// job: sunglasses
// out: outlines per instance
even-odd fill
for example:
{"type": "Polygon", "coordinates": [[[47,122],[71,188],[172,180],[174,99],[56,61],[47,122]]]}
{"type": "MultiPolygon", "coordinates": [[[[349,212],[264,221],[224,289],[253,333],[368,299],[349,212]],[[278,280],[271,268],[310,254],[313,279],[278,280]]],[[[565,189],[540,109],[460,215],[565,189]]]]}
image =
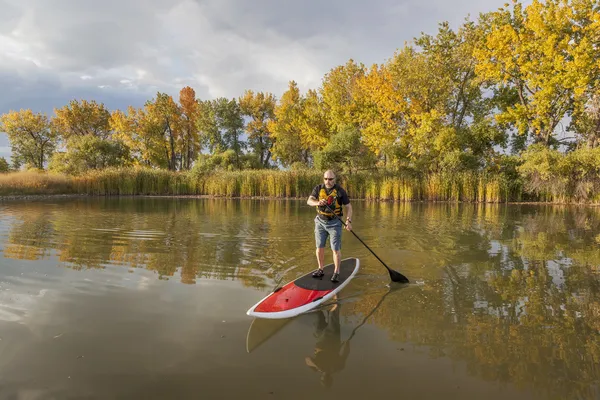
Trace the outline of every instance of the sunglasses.
{"type": "Polygon", "coordinates": [[[336,179],[334,178],[324,178],[324,180],[328,180],[328,181],[336,179]]]}

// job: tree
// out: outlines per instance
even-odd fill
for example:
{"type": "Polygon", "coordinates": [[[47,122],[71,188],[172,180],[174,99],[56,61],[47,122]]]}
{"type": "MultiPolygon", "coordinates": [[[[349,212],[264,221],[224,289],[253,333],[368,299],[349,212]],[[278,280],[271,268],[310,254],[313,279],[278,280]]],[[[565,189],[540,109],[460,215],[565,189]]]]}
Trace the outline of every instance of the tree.
{"type": "Polygon", "coordinates": [[[199,101],[199,114],[196,123],[200,138],[200,142],[201,146],[205,146],[211,154],[220,153],[224,151],[226,146],[217,123],[215,101],[206,100],[206,101],[199,101]]]}
{"type": "Polygon", "coordinates": [[[363,105],[356,113],[362,133],[362,138],[366,146],[373,152],[381,156],[393,154],[392,148],[398,145],[399,136],[404,132],[407,119],[408,105],[407,101],[402,98],[402,94],[398,87],[397,81],[392,74],[388,66],[374,64],[366,74],[357,81],[357,96],[361,96],[363,105]]]}
{"type": "Polygon", "coordinates": [[[503,143],[503,130],[494,124],[490,117],[493,111],[489,101],[484,99],[479,85],[475,83],[473,48],[477,40],[477,33],[474,24],[467,22],[455,33],[446,22],[440,24],[437,35],[433,36],[424,34],[415,39],[415,45],[408,45],[396,52],[388,62],[382,65],[374,65],[356,81],[353,98],[356,107],[355,120],[361,130],[363,142],[373,152],[383,158],[384,164],[409,167],[419,170],[428,169],[433,171],[448,168],[475,167],[474,159],[481,165],[486,157],[493,153],[495,145],[503,143]]]}
{"type": "Polygon", "coordinates": [[[89,170],[98,170],[113,167],[126,166],[130,164],[129,149],[119,140],[105,140],[99,137],[90,134],[81,136],[75,136],[70,139],[70,149],[66,152],[59,152],[55,153],[50,162],[49,169],[55,171],[75,175],[81,174],[89,170]]]}
{"type": "Polygon", "coordinates": [[[580,136],[579,144],[592,148],[600,146],[600,91],[598,93],[590,96],[589,100],[584,103],[582,101],[575,109],[573,113],[573,118],[571,126],[580,136]]]}
{"type": "Polygon", "coordinates": [[[6,159],[4,157],[0,157],[0,173],[5,173],[10,171],[10,166],[6,159]]]}
{"type": "Polygon", "coordinates": [[[44,169],[44,164],[54,152],[58,142],[58,138],[55,132],[50,129],[51,125],[49,120],[45,114],[38,113],[34,114],[30,109],[22,110],[18,111],[12,111],[0,117],[0,131],[6,132],[10,141],[14,159],[17,165],[23,162],[35,168],[44,169]]]}
{"type": "MultiPolygon", "coordinates": [[[[426,57],[430,69],[442,78],[437,80],[437,85],[441,88],[438,108],[443,111],[445,118],[444,126],[448,128],[448,132],[455,131],[457,148],[453,148],[450,152],[459,152],[473,156],[481,162],[495,153],[494,146],[499,145],[505,146],[506,136],[505,126],[496,124],[492,117],[495,103],[485,99],[480,83],[476,80],[475,68],[477,61],[473,54],[475,47],[480,41],[481,33],[473,22],[466,21],[456,32],[452,30],[447,22],[440,23],[437,36],[423,35],[414,42],[422,48],[422,52],[426,57]]],[[[442,159],[450,154],[440,153],[442,159]]]]}
{"type": "Polygon", "coordinates": [[[234,151],[236,158],[236,165],[238,169],[241,167],[240,159],[243,150],[247,144],[239,139],[243,131],[244,125],[240,107],[235,99],[218,98],[214,100],[214,113],[216,121],[216,125],[222,138],[222,142],[226,148],[234,151]]]}
{"type": "Polygon", "coordinates": [[[421,170],[425,169],[436,170],[440,168],[439,162],[445,153],[455,152],[459,150],[458,133],[456,129],[448,123],[448,114],[447,109],[452,91],[452,80],[441,70],[435,70],[436,61],[434,57],[411,46],[407,46],[398,52],[389,62],[387,66],[395,92],[391,102],[395,120],[400,121],[393,147],[393,151],[397,162],[421,170]]]}
{"type": "Polygon", "coordinates": [[[200,141],[198,129],[196,122],[199,116],[200,110],[199,104],[196,98],[194,90],[191,87],[187,86],[180,90],[181,122],[182,160],[182,169],[189,170],[200,149],[200,141]]]}
{"type": "Polygon", "coordinates": [[[447,124],[459,131],[466,126],[466,117],[473,117],[477,111],[482,99],[482,92],[479,84],[475,82],[475,70],[476,60],[472,54],[478,39],[475,25],[467,21],[457,32],[453,31],[447,21],[439,24],[438,32],[436,36],[424,34],[415,40],[415,44],[420,47],[427,60],[430,70],[440,78],[437,80],[440,105],[445,111],[447,124]]]}
{"type": "Polygon", "coordinates": [[[149,109],[150,104],[149,101],[143,109],[139,109],[129,106],[127,110],[127,114],[119,110],[112,113],[110,123],[111,129],[114,133],[114,139],[123,143],[129,150],[130,156],[134,164],[162,168],[167,168],[169,163],[170,157],[165,151],[165,144],[163,127],[157,119],[150,116],[149,109]]]}
{"type": "Polygon", "coordinates": [[[476,71],[479,81],[502,90],[507,87],[516,91],[518,101],[505,107],[497,116],[497,121],[513,124],[520,134],[528,135],[548,146],[554,142],[554,131],[562,119],[581,101],[598,69],[596,61],[598,24],[591,1],[548,0],[544,4],[536,0],[524,9],[521,3],[513,1],[512,11],[508,4],[498,11],[484,15],[481,19],[482,39],[473,52],[477,60],[476,71]]]}
{"type": "Polygon", "coordinates": [[[373,165],[374,161],[374,155],[365,145],[361,143],[361,135],[357,128],[351,127],[336,133],[322,150],[316,151],[314,155],[314,167],[321,170],[332,169],[351,172],[355,170],[373,165]]]}
{"type": "Polygon", "coordinates": [[[181,155],[181,132],[179,128],[181,127],[181,109],[169,94],[157,92],[156,98],[145,103],[145,118],[147,119],[144,123],[146,129],[144,133],[152,138],[157,145],[156,150],[163,154],[158,156],[167,164],[167,168],[173,171],[177,170],[177,162],[181,155]]]}
{"type": "Polygon", "coordinates": [[[307,149],[302,145],[302,130],[303,118],[302,99],[296,82],[291,80],[288,84],[288,89],[282,96],[279,103],[275,109],[275,119],[269,122],[269,129],[272,133],[274,143],[272,152],[274,159],[282,163],[283,166],[287,167],[300,162],[308,166],[309,156],[307,149]]]}
{"type": "Polygon", "coordinates": [[[346,64],[334,68],[324,76],[321,91],[326,108],[329,121],[329,126],[332,132],[337,132],[345,129],[349,126],[356,124],[356,115],[361,106],[355,94],[358,80],[366,73],[364,65],[355,63],[351,58],[346,64]]]}
{"type": "Polygon", "coordinates": [[[53,127],[58,134],[67,142],[71,137],[76,136],[92,135],[105,140],[110,138],[111,133],[110,126],[110,111],[105,107],[103,103],[98,104],[95,100],[89,101],[84,99],[80,102],[76,100],[70,101],[68,105],[54,110],[55,115],[51,122],[53,127]]]}
{"type": "Polygon", "coordinates": [[[275,116],[276,98],[270,93],[265,93],[261,92],[255,93],[248,89],[239,100],[239,104],[242,115],[248,116],[252,119],[246,124],[246,132],[248,136],[248,144],[259,157],[260,162],[263,167],[268,167],[272,155],[271,151],[273,146],[273,142],[269,128],[269,122],[273,120],[275,116]]]}
{"type": "Polygon", "coordinates": [[[301,136],[301,141],[304,147],[309,149],[313,152],[323,149],[327,144],[331,136],[331,130],[328,124],[328,116],[325,103],[323,97],[319,95],[317,90],[310,89],[302,101],[301,136]]]}

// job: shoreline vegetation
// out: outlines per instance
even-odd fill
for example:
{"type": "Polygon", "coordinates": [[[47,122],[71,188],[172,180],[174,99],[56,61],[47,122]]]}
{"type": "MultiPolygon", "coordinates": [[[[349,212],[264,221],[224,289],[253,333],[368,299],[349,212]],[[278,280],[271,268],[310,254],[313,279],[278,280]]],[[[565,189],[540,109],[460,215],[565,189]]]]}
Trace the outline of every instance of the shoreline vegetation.
{"type": "Polygon", "coordinates": [[[159,92],[140,107],[112,110],[92,99],[74,99],[48,115],[25,108],[0,115],[0,132],[6,132],[11,146],[11,163],[0,156],[0,196],[17,196],[67,194],[98,195],[200,195],[218,197],[265,198],[304,198],[318,182],[324,170],[334,169],[352,198],[377,201],[526,202],[562,204],[600,204],[600,9],[594,1],[572,0],[535,0],[527,6],[516,0],[498,9],[466,20],[455,29],[441,21],[435,34],[423,33],[397,50],[384,63],[367,66],[352,59],[327,71],[318,87],[302,90],[293,79],[279,98],[273,93],[247,90],[232,98],[201,99],[193,88],[185,85],[176,96],[159,92]]]}
{"type": "MultiPolygon", "coordinates": [[[[95,196],[204,198],[253,199],[271,200],[282,199],[307,199],[315,184],[321,183],[322,171],[310,170],[289,171],[269,170],[215,172],[196,174],[192,172],[157,170],[137,167],[97,170],[76,176],[44,171],[25,171],[0,174],[0,201],[95,196]]],[[[599,195],[591,196],[584,200],[572,193],[565,192],[566,186],[559,186],[555,182],[544,191],[537,193],[527,191],[522,180],[503,179],[502,175],[478,175],[471,173],[456,174],[452,176],[442,175],[414,176],[389,173],[375,174],[371,172],[358,172],[339,175],[339,183],[346,188],[353,200],[407,202],[517,203],[538,204],[573,204],[600,205],[599,195]]]]}

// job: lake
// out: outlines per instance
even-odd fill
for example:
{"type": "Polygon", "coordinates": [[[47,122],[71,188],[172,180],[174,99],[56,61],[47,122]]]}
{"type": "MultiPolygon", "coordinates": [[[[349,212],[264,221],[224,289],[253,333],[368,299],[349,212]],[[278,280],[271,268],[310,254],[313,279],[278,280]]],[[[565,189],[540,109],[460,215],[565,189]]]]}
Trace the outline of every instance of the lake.
{"type": "MultiPolygon", "coordinates": [[[[362,269],[337,299],[308,314],[286,320],[254,320],[244,313],[273,288],[316,268],[313,227],[314,210],[305,201],[130,197],[61,199],[0,203],[0,399],[246,398],[251,399],[330,399],[333,394],[349,399],[405,398],[410,399],[597,399],[600,395],[600,209],[591,207],[530,205],[497,205],[354,202],[353,230],[387,265],[410,278],[411,284],[391,284],[386,269],[351,233],[344,231],[342,257],[360,257],[362,269]]],[[[326,249],[326,263],[331,263],[331,250],[326,249]]]]}

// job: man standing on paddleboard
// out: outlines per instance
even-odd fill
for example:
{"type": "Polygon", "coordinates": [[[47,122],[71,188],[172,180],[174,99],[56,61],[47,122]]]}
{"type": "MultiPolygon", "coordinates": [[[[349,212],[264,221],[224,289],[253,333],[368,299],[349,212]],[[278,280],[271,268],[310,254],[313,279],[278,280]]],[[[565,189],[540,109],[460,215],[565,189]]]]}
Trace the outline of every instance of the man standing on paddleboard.
{"type": "Polygon", "coordinates": [[[351,224],[352,208],[349,198],[346,191],[336,183],[336,174],[331,170],[327,170],[324,174],[324,182],[314,187],[312,192],[307,201],[308,205],[317,207],[317,215],[314,220],[315,226],[316,253],[318,262],[318,268],[312,275],[317,278],[324,275],[323,269],[324,265],[324,251],[327,238],[329,237],[330,241],[330,246],[333,252],[333,259],[335,268],[330,281],[336,282],[338,281],[341,258],[341,243],[342,225],[341,218],[343,215],[342,206],[346,206],[347,212],[345,227],[349,232],[352,228],[351,224]]]}

